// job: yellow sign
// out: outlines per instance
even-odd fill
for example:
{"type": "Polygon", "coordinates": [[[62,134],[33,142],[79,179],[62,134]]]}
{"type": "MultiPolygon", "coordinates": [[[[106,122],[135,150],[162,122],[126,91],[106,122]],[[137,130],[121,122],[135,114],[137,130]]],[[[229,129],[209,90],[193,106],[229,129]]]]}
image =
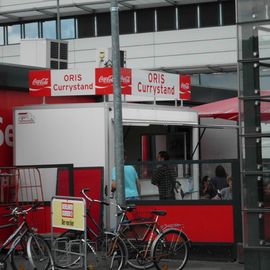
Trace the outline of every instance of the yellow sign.
{"type": "Polygon", "coordinates": [[[80,200],[62,199],[54,198],[52,201],[52,227],[59,228],[70,229],[84,231],[85,229],[85,206],[84,201],[80,200]]]}

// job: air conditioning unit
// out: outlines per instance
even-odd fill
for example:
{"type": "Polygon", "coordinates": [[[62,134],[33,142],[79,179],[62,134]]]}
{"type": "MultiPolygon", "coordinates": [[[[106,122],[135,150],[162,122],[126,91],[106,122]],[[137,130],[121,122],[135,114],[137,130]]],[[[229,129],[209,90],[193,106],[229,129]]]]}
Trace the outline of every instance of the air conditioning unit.
{"type": "Polygon", "coordinates": [[[60,40],[38,39],[22,39],[20,46],[20,64],[25,65],[39,67],[54,69],[68,69],[68,42],[60,40]]]}
{"type": "MultiPolygon", "coordinates": [[[[105,49],[100,49],[96,50],[96,59],[97,67],[111,67],[112,65],[112,49],[110,48],[103,48],[105,49]]],[[[126,65],[126,51],[122,50],[120,50],[120,67],[125,67],[126,65]]]]}

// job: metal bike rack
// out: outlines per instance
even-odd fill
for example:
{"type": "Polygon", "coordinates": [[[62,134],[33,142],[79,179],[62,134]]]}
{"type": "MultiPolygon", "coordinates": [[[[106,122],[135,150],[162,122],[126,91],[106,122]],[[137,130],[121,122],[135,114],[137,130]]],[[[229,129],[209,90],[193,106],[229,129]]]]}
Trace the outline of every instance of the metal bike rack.
{"type": "Polygon", "coordinates": [[[74,265],[73,263],[71,267],[75,269],[79,268],[82,269],[87,270],[87,242],[86,219],[86,204],[84,198],[77,197],[53,196],[51,202],[51,237],[52,253],[54,257],[55,264],[61,266],[65,265],[69,265],[74,262],[76,257],[80,258],[74,265]],[[62,229],[82,231],[84,236],[83,239],[85,240],[79,239],[71,240],[66,237],[59,238],[55,238],[55,229],[57,228],[62,229]]]}

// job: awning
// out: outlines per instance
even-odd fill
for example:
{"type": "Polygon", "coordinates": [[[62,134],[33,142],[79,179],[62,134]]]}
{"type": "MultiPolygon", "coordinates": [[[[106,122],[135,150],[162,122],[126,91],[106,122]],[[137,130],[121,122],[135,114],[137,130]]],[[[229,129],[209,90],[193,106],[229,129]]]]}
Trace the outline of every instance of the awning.
{"type": "MultiPolygon", "coordinates": [[[[231,98],[205,104],[197,106],[191,108],[197,111],[200,118],[206,117],[217,118],[222,118],[222,119],[238,121],[239,113],[239,98],[237,97],[233,97],[235,98],[231,98]]],[[[261,91],[261,96],[268,96],[264,98],[268,100],[269,101],[261,101],[261,121],[269,121],[270,119],[270,91],[261,91]]]]}

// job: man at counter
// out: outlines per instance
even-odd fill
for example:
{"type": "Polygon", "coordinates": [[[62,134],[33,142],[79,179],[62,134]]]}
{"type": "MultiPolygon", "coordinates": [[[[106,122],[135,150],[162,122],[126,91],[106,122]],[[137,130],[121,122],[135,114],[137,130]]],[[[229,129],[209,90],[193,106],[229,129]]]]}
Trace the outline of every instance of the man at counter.
{"type": "MultiPolygon", "coordinates": [[[[159,191],[159,196],[160,200],[175,200],[175,195],[174,191],[176,180],[176,175],[175,171],[166,164],[163,164],[157,168],[152,177],[151,182],[152,184],[157,186],[159,191]]],[[[157,160],[160,161],[168,161],[169,159],[169,154],[165,151],[161,151],[158,153],[157,160]]]]}

